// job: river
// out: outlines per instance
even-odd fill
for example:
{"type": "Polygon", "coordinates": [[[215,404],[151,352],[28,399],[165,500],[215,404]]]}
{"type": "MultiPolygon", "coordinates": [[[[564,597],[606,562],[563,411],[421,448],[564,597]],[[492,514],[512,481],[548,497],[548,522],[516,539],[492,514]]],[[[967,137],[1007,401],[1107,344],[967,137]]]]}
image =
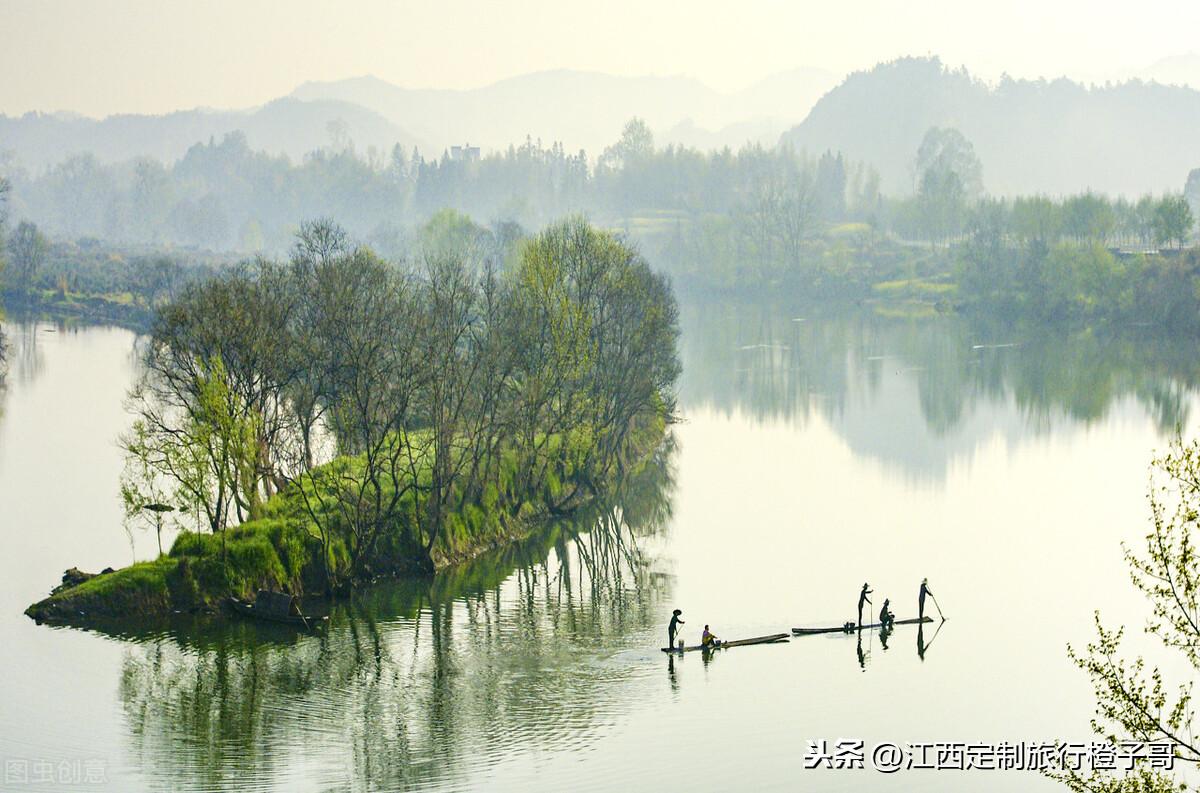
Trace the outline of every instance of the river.
{"type": "Polygon", "coordinates": [[[136,372],[135,335],[122,329],[9,323],[10,366],[0,397],[0,517],[6,549],[0,560],[0,753],[9,790],[655,790],[668,786],[772,790],[1056,790],[1055,784],[1030,772],[807,770],[803,760],[813,740],[997,742],[1090,740],[1091,689],[1066,652],[1093,637],[1093,610],[1131,626],[1133,649],[1154,650],[1139,634],[1146,606],[1129,584],[1120,543],[1137,543],[1147,530],[1147,465],[1177,427],[1194,428],[1200,367],[1193,345],[1122,334],[1000,330],[960,319],[806,315],[803,311],[714,304],[685,307],[679,423],[656,465],[605,506],[430,583],[380,585],[334,607],[328,632],[313,636],[244,623],[181,619],[171,625],[88,631],[37,626],[21,613],[73,565],[91,571],[153,554],[153,535],[124,533],[117,491],[124,395],[136,372]],[[948,620],[920,630],[824,636],[672,659],[660,652],[671,608],[682,608],[689,644],[706,624],[730,639],[850,620],[863,581],[902,618],[915,615],[918,584],[925,576],[948,620]]]}

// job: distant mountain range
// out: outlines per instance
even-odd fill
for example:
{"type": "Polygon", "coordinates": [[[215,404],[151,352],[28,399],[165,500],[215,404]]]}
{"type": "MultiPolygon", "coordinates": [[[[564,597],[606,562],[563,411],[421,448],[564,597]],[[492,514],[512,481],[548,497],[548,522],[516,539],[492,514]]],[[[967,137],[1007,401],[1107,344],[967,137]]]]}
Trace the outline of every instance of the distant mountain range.
{"type": "Polygon", "coordinates": [[[99,120],[66,114],[28,114],[18,117],[0,116],[0,152],[13,152],[18,163],[35,171],[77,152],[90,151],[103,161],[117,161],[144,155],[172,162],[193,144],[237,130],[245,131],[251,148],[297,157],[333,142],[334,135],[343,133],[363,152],[371,145],[387,151],[398,142],[407,150],[416,145],[427,158],[440,156],[451,145],[469,143],[489,151],[522,143],[527,136],[548,145],[560,141],[569,152],[585,149],[593,158],[617,139],[625,122],[636,115],[646,120],[658,134],[658,143],[680,143],[701,148],[737,147],[749,141],[773,145],[782,131],[801,120],[815,101],[837,81],[833,73],[812,69],[800,69],[775,75],[739,92],[722,94],[693,79],[681,77],[622,77],[578,71],[549,71],[517,77],[474,90],[405,89],[372,76],[299,86],[291,95],[247,111],[195,109],[160,116],[118,115],[99,120]]]}
{"type": "Polygon", "coordinates": [[[934,58],[904,58],[852,75],[818,101],[804,121],[783,135],[783,140],[800,149],[816,152],[831,149],[873,164],[880,172],[885,192],[912,191],[912,162],[924,133],[933,126],[958,128],[973,144],[983,164],[983,182],[990,193],[1001,195],[1038,192],[1057,194],[1088,190],[1125,194],[1182,189],[1190,169],[1200,166],[1200,92],[1193,89],[1133,81],[1115,85],[1086,87],[1068,80],[1038,81],[1004,79],[993,87],[971,77],[965,70],[949,70],[934,58]]]}
{"type": "Polygon", "coordinates": [[[802,119],[815,101],[837,82],[832,73],[816,69],[799,69],[775,75],[739,92],[722,94],[691,78],[675,76],[624,77],[570,70],[545,71],[504,80],[481,88],[461,91],[406,89],[373,77],[303,84],[291,96],[306,100],[339,100],[368,108],[434,145],[436,154],[449,145],[469,142],[486,150],[502,149],[530,138],[546,143],[561,142],[568,151],[583,149],[594,157],[617,139],[625,122],[635,116],[643,118],[656,133],[658,144],[681,143],[706,147],[738,146],[748,141],[773,144],[784,129],[802,119]]]}
{"type": "Polygon", "coordinates": [[[330,144],[338,137],[349,137],[362,151],[371,145],[389,148],[398,142],[409,148],[422,142],[378,114],[362,106],[340,101],[302,101],[288,96],[247,111],[186,110],[159,116],[141,115],[115,115],[99,120],[66,114],[26,114],[17,118],[0,115],[0,152],[11,151],[19,164],[36,172],[75,153],[90,152],[102,161],[120,161],[143,155],[169,162],[178,159],[195,143],[221,137],[234,130],[244,131],[250,148],[296,157],[330,144]]]}
{"type": "Polygon", "coordinates": [[[1193,52],[1184,54],[1174,55],[1161,59],[1147,67],[1136,72],[1131,76],[1144,81],[1152,81],[1165,85],[1177,85],[1200,89],[1200,52],[1193,52]]]}
{"type": "MultiPolygon", "coordinates": [[[[0,117],[0,154],[11,151],[17,163],[35,172],[76,152],[90,151],[105,162],[145,155],[172,162],[196,143],[242,129],[251,148],[298,157],[320,147],[352,141],[358,150],[418,147],[427,158],[437,157],[451,145],[469,143],[489,152],[523,142],[527,136],[546,144],[560,141],[570,153],[584,148],[593,159],[616,140],[626,120],[639,115],[654,129],[657,144],[677,143],[703,149],[782,141],[815,154],[828,149],[876,166],[887,192],[904,193],[912,190],[911,164],[923,134],[932,126],[955,126],[972,141],[983,163],[985,187],[994,194],[1075,192],[1086,189],[1125,194],[1180,189],[1189,170],[1200,165],[1200,90],[1139,81],[1088,87],[1069,80],[1002,80],[992,86],[961,70],[949,70],[935,58],[905,58],[850,75],[840,85],[829,71],[802,69],[781,73],[740,91],[722,94],[687,76],[625,77],[565,70],[529,74],[470,90],[406,89],[372,76],[302,85],[288,96],[246,111],[190,110],[159,116],[118,115],[98,120],[63,114],[0,117]]],[[[1144,70],[1164,82],[1200,72],[1200,55],[1168,58],[1144,70]]]]}

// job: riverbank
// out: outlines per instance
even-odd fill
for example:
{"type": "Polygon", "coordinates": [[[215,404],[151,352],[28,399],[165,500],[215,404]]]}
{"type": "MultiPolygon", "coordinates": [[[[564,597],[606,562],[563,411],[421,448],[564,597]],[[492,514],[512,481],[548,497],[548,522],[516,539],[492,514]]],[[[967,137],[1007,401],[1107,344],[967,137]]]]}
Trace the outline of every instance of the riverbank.
{"type": "Polygon", "coordinates": [[[66,291],[39,290],[25,295],[11,290],[1,295],[5,312],[9,318],[22,321],[45,320],[56,322],[73,322],[124,327],[139,332],[146,332],[153,319],[153,309],[129,293],[78,293],[66,291]]]}
{"type": "MultiPolygon", "coordinates": [[[[638,426],[628,445],[623,474],[597,485],[576,464],[565,443],[559,459],[527,493],[517,493],[514,478],[504,492],[494,491],[445,515],[445,527],[427,550],[414,519],[415,504],[411,504],[386,534],[378,560],[367,575],[353,571],[347,546],[352,539],[343,533],[322,541],[297,484],[266,501],[261,516],[218,534],[187,532],[179,534],[168,552],[157,559],[90,576],[80,576],[76,570],[69,571],[50,596],[29,606],[24,613],[39,623],[86,627],[90,622],[119,619],[157,619],[180,613],[224,613],[221,607],[230,596],[250,600],[260,588],[299,595],[332,594],[330,580],[339,581],[340,591],[381,578],[427,577],[466,563],[485,553],[526,540],[550,519],[573,514],[619,486],[623,477],[638,473],[652,460],[666,437],[667,423],[662,413],[638,426]]],[[[338,458],[328,465],[346,465],[346,458],[338,458]]]]}

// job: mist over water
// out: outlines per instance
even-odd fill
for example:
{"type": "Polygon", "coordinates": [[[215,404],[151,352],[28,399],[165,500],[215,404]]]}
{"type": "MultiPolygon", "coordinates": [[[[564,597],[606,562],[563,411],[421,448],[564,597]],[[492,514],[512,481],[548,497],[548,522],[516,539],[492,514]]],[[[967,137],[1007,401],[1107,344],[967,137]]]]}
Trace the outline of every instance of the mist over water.
{"type": "Polygon", "coordinates": [[[1151,791],[1200,786],[1190,686],[1200,677],[1200,523],[1200,47],[1200,5],[1154,0],[1106,9],[1078,0],[900,4],[544,2],[161,3],[0,0],[0,229],[0,790],[234,793],[625,791],[1151,791]],[[1025,770],[877,770],[876,746],[932,747],[940,764],[1055,743],[1094,759],[1138,736],[1151,756],[1174,742],[1174,769],[1152,780],[1117,767],[1083,782],[1025,770]],[[863,768],[809,768],[845,741],[862,741],[863,768]]]}
{"type": "MultiPolygon", "coordinates": [[[[123,395],[135,372],[134,334],[116,329],[6,324],[12,355],[0,420],[0,502],[19,548],[4,561],[1,753],[5,758],[99,759],[114,790],[232,790],[656,788],[671,784],[855,790],[911,789],[911,775],[800,770],[809,739],[1016,741],[1090,739],[1091,691],[1065,657],[1065,643],[1089,640],[1091,611],[1139,625],[1144,606],[1125,582],[1120,545],[1144,534],[1147,463],[1178,425],[1194,425],[1197,360],[1177,345],[1041,333],[998,335],[959,319],[920,323],[856,313],[826,314],[725,302],[685,306],[680,422],[657,462],[605,506],[429,582],[379,584],[334,605],[328,632],[313,636],[252,623],[184,618],[156,626],[114,625],[87,632],[38,627],[19,613],[73,564],[90,570],[131,560],[116,496],[123,395]],[[885,641],[876,633],[795,638],[792,642],[669,659],[659,652],[671,608],[683,608],[689,642],[706,623],[727,639],[849,620],[863,579],[903,618],[914,615],[917,584],[926,575],[949,619],[940,628],[901,626],[885,641]]],[[[1030,774],[940,772],[919,779],[931,789],[1054,789],[1030,774]]],[[[153,537],[136,535],[136,556],[153,554],[153,537]]]]}

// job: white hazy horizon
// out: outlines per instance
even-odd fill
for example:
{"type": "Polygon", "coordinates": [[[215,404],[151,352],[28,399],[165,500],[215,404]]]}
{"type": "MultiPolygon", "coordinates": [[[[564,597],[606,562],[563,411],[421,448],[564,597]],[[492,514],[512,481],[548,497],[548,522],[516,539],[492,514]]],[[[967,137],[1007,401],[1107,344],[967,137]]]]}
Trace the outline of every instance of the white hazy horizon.
{"type": "Polygon", "coordinates": [[[982,2],[971,0],[925,0],[901,5],[888,0],[865,0],[821,5],[803,0],[749,0],[736,8],[715,0],[676,2],[487,0],[385,0],[260,2],[159,0],[0,0],[7,35],[0,56],[0,114],[67,111],[95,117],[121,113],[161,113],[198,107],[247,108],[289,93],[302,83],[370,75],[407,88],[470,89],[533,72],[567,69],[627,76],[685,76],[727,93],[741,90],[770,75],[803,67],[826,70],[839,76],[897,57],[933,55],[991,81],[1003,74],[1029,78],[1066,76],[1086,83],[1154,75],[1154,66],[1169,60],[1171,80],[1200,82],[1200,57],[1180,58],[1196,50],[1194,31],[1200,27],[1200,6],[1157,0],[1103,9],[1085,0],[982,2]]]}

